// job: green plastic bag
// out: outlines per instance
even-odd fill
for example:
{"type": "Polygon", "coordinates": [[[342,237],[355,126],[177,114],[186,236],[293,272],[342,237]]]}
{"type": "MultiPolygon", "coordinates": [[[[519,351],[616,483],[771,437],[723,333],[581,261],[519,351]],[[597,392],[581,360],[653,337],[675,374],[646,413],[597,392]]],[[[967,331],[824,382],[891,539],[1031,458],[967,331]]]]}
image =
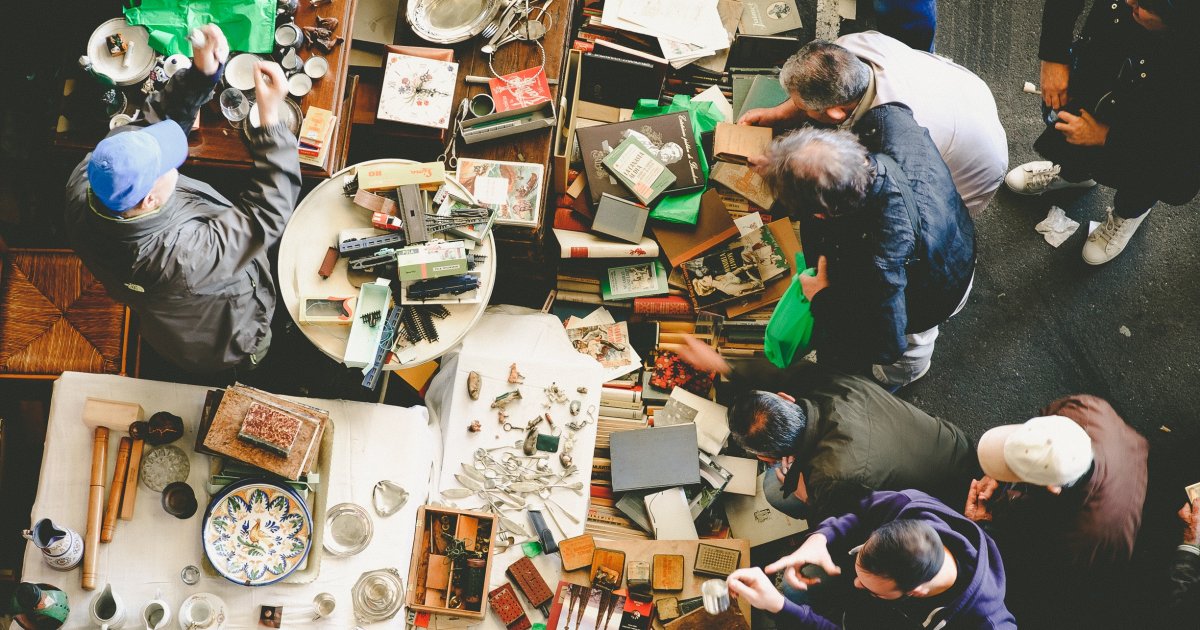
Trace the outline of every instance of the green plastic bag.
{"type": "MultiPolygon", "coordinates": [[[[778,368],[786,368],[791,365],[796,357],[805,355],[810,348],[814,322],[810,302],[803,293],[801,282],[801,275],[815,277],[816,273],[815,269],[809,268],[793,276],[790,286],[778,303],[767,325],[764,343],[764,352],[769,361],[778,368]]],[[[797,267],[803,266],[803,255],[798,253],[796,257],[797,267]]]]}
{"type": "MultiPolygon", "coordinates": [[[[689,95],[675,95],[670,104],[665,106],[659,105],[657,100],[644,99],[639,102],[632,115],[633,120],[682,111],[689,111],[694,135],[694,141],[703,175],[707,178],[709,168],[703,151],[698,149],[701,145],[701,135],[714,130],[719,122],[725,119],[712,102],[693,102],[689,95]]],[[[700,201],[704,190],[665,196],[651,211],[649,218],[674,223],[696,225],[699,215],[700,201]]]]}
{"type": "Polygon", "coordinates": [[[164,55],[183,54],[192,57],[192,48],[187,36],[192,29],[211,23],[220,26],[229,43],[230,50],[257,53],[270,53],[273,47],[277,2],[273,0],[142,0],[127,4],[124,13],[128,24],[145,26],[149,31],[149,45],[157,52],[164,55]]]}

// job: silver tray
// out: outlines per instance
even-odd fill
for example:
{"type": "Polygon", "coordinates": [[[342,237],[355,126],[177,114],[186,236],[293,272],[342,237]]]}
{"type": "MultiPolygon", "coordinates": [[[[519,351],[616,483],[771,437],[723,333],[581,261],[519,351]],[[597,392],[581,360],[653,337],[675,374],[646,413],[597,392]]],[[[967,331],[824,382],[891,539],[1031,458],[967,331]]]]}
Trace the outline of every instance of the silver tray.
{"type": "Polygon", "coordinates": [[[492,23],[506,5],[505,0],[412,0],[407,5],[406,20],[416,35],[430,42],[442,44],[458,43],[480,34],[492,23]]]}

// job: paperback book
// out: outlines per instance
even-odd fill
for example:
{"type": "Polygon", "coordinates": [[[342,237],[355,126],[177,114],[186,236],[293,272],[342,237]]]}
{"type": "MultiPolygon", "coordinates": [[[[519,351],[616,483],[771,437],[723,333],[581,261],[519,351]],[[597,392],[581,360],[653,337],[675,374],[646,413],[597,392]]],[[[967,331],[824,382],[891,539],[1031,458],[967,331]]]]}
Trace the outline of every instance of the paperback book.
{"type": "Polygon", "coordinates": [[[667,274],[660,261],[656,259],[650,261],[632,265],[611,268],[601,280],[601,294],[604,300],[622,300],[645,296],[664,295],[668,294],[667,274]]]}
{"type": "Polygon", "coordinates": [[[509,225],[538,226],[540,221],[541,191],[544,178],[544,165],[538,164],[463,158],[459,161],[456,178],[475,198],[480,204],[496,211],[495,223],[509,225]]]}
{"type": "Polygon", "coordinates": [[[649,150],[632,135],[624,139],[612,152],[603,159],[602,164],[643,204],[648,204],[659,197],[677,178],[649,150]]]}
{"type": "Polygon", "coordinates": [[[686,287],[698,310],[733,301],[740,300],[764,291],[764,285],[758,271],[758,264],[746,247],[739,242],[725,248],[685,262],[682,266],[686,281],[686,287]]]}
{"type": "Polygon", "coordinates": [[[635,196],[604,165],[604,160],[627,138],[633,137],[647,149],[675,177],[675,181],[664,190],[665,194],[691,191],[702,188],[706,183],[688,112],[677,112],[647,118],[579,128],[576,133],[582,155],[590,193],[593,203],[598,203],[603,193],[631,199],[635,196]]]}

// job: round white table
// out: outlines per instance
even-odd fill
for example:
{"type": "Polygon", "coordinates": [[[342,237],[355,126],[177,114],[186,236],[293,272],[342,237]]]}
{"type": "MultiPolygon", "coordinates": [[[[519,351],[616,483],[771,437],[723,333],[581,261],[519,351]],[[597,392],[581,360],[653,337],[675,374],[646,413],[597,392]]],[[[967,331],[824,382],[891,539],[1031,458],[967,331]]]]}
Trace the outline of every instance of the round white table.
{"type": "MultiPolygon", "coordinates": [[[[324,280],[317,273],[329,247],[335,246],[340,230],[370,228],[370,212],[354,204],[343,193],[343,176],[359,168],[376,164],[411,163],[403,159],[380,159],[349,166],[318,185],[298,206],[285,229],[280,242],[278,262],[280,296],[293,319],[308,339],[325,354],[339,362],[343,361],[350,325],[302,324],[298,315],[302,297],[339,297],[358,296],[359,290],[348,280],[346,259],[339,258],[331,276],[324,280]]],[[[436,359],[456,346],[481,317],[490,300],[496,271],[494,236],[489,232],[485,239],[475,247],[474,254],[486,257],[478,266],[481,282],[478,303],[445,305],[450,314],[447,318],[435,321],[439,339],[433,343],[422,341],[400,352],[384,369],[393,370],[410,367],[436,359]]],[[[394,284],[400,281],[390,278],[394,284]]]]}

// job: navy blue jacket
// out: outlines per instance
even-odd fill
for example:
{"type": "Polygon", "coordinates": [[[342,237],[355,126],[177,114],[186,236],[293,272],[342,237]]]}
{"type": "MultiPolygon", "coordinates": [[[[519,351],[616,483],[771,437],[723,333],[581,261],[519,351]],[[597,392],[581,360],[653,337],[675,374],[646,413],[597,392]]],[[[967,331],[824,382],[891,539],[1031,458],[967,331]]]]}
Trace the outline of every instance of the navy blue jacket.
{"type": "Polygon", "coordinates": [[[859,372],[873,364],[892,364],[907,347],[906,334],[925,331],[945,321],[953,313],[967,291],[975,266],[975,230],[967,209],[955,187],[949,171],[925,128],[917,125],[908,106],[890,102],[867,111],[853,129],[871,153],[870,159],[875,175],[862,210],[840,218],[818,219],[801,212],[802,229],[808,266],[815,266],[820,255],[827,257],[830,286],[817,293],[811,306],[815,320],[813,344],[820,362],[845,371],[859,372]],[[916,247],[915,231],[898,185],[907,182],[920,217],[920,247],[916,247]],[[900,165],[904,173],[894,173],[874,158],[882,152],[900,165]]]}

